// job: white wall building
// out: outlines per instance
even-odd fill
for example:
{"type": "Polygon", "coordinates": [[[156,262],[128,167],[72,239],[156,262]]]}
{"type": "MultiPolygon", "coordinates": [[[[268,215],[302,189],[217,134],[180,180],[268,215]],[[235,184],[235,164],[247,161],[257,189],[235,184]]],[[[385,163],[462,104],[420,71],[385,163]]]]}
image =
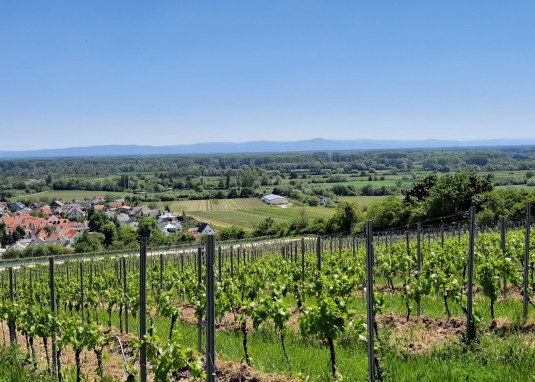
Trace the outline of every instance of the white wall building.
{"type": "Polygon", "coordinates": [[[266,203],[272,205],[284,205],[288,204],[288,199],[282,196],[277,195],[273,194],[269,194],[264,196],[263,195],[262,200],[266,203]]]}

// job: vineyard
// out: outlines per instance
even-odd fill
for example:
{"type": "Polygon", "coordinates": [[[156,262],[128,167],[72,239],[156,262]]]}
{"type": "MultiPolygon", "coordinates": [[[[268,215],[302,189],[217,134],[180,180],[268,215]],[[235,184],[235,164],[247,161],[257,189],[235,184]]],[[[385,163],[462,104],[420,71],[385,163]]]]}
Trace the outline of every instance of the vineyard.
{"type": "Polygon", "coordinates": [[[462,220],[431,226],[418,225],[374,234],[370,222],[363,233],[333,237],[313,237],[234,244],[216,243],[211,235],[202,246],[147,255],[147,243],[142,241],[139,255],[82,259],[49,259],[47,264],[38,263],[4,267],[0,270],[2,337],[4,347],[15,346],[39,380],[80,381],[173,381],[177,380],[270,381],[326,381],[330,380],[433,381],[535,381],[535,322],[533,304],[535,247],[529,209],[524,222],[500,222],[499,227],[477,227],[474,210],[462,220]]]}

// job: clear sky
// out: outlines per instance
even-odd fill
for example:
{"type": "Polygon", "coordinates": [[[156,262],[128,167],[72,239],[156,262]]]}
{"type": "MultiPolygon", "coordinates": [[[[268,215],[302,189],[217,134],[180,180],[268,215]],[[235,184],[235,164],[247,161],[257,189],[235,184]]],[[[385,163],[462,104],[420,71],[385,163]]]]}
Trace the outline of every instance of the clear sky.
{"type": "Polygon", "coordinates": [[[0,5],[0,150],[15,150],[110,144],[140,144],[163,145],[212,141],[293,140],[313,138],[352,139],[470,139],[535,137],[535,0],[504,1],[486,0],[430,1],[235,1],[159,1],[1,0],[0,5]]]}

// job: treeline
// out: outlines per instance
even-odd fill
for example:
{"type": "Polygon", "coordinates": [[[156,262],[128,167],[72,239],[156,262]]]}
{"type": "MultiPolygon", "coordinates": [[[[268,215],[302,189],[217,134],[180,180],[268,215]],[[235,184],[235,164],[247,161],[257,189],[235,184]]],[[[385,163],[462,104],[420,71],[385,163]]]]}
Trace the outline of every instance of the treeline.
{"type": "Polygon", "coordinates": [[[430,225],[436,225],[464,219],[469,208],[474,205],[478,212],[477,216],[480,223],[491,225],[496,224],[501,217],[505,217],[510,220],[522,219],[525,213],[526,202],[535,201],[535,191],[519,190],[496,190],[489,176],[483,177],[475,173],[461,173],[440,175],[432,173],[419,180],[404,194],[404,198],[390,197],[370,207],[367,213],[367,219],[371,219],[376,229],[400,228],[406,225],[418,223],[418,222],[430,225]]]}
{"type": "Polygon", "coordinates": [[[5,177],[16,177],[26,179],[44,179],[49,175],[54,178],[66,176],[78,176],[99,177],[116,174],[150,173],[155,174],[162,173],[171,178],[183,178],[189,176],[224,176],[226,171],[244,168],[258,168],[270,171],[277,170],[286,173],[296,170],[307,170],[311,175],[332,174],[348,174],[373,169],[382,171],[391,170],[402,172],[410,172],[419,170],[445,172],[474,171],[500,171],[529,170],[535,168],[535,147],[514,147],[475,149],[395,150],[381,151],[333,152],[268,154],[235,154],[160,156],[138,156],[99,158],[68,158],[46,159],[0,160],[0,176],[5,177]]]}
{"type": "Polygon", "coordinates": [[[24,250],[8,249],[3,253],[2,258],[7,259],[27,258],[44,257],[57,256],[72,253],[73,251],[61,245],[55,244],[46,244],[48,245],[30,246],[26,247],[24,250]]]}

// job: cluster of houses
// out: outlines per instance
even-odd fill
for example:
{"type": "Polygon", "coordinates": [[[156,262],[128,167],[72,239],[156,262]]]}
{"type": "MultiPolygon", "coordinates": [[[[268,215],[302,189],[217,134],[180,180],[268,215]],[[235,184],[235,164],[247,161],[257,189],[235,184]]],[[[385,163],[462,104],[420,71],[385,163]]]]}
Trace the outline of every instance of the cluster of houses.
{"type": "Polygon", "coordinates": [[[43,207],[38,207],[42,213],[37,216],[33,214],[30,208],[25,207],[14,213],[0,212],[0,224],[4,225],[6,234],[11,234],[16,231],[19,233],[20,239],[9,247],[14,249],[21,250],[25,249],[29,245],[34,245],[57,244],[69,247],[73,244],[79,234],[89,230],[87,222],[66,218],[64,214],[55,214],[50,206],[43,207]]]}
{"type": "Polygon", "coordinates": [[[202,224],[191,218],[180,219],[168,212],[164,212],[144,207],[133,207],[126,205],[124,199],[119,199],[106,204],[103,196],[96,196],[90,200],[76,200],[68,203],[58,200],[48,204],[36,203],[25,205],[20,202],[9,204],[5,202],[0,202],[0,224],[5,225],[5,233],[10,234],[17,230],[22,237],[8,248],[22,250],[31,245],[58,244],[69,248],[83,232],[90,231],[86,218],[88,209],[92,208],[96,211],[101,211],[120,225],[138,226],[138,219],[144,217],[151,217],[157,220],[158,227],[166,235],[181,233],[183,229],[183,224],[188,223],[196,226],[186,230],[186,235],[195,237],[202,234],[214,234],[218,233],[207,223],[202,224]]]}

